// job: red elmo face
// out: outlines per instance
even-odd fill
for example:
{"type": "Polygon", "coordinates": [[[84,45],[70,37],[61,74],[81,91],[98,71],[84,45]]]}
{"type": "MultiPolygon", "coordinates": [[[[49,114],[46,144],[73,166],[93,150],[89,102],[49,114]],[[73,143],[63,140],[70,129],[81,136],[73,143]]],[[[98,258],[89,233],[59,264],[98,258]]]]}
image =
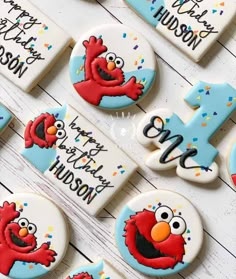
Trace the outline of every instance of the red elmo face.
{"type": "Polygon", "coordinates": [[[93,78],[96,82],[103,86],[110,87],[120,85],[125,81],[124,76],[124,74],[121,68],[123,67],[124,63],[125,62],[121,59],[123,58],[118,57],[113,53],[108,53],[105,58],[101,57],[95,58],[91,64],[91,66],[93,78]]]}
{"type": "Polygon", "coordinates": [[[44,113],[37,117],[34,121],[30,121],[27,125],[24,136],[25,138],[25,147],[28,148],[32,147],[35,144],[42,148],[47,148],[51,147],[56,143],[57,139],[60,139],[65,137],[66,133],[64,129],[64,122],[60,120],[56,120],[54,116],[48,113],[44,113]]]}
{"type": "Polygon", "coordinates": [[[18,221],[18,223],[13,222],[8,224],[4,230],[4,234],[7,244],[11,249],[21,253],[28,253],[36,248],[37,244],[35,235],[34,235],[36,231],[36,226],[33,224],[29,223],[27,219],[23,218],[18,221]]]}
{"type": "Polygon", "coordinates": [[[65,279],[93,279],[93,277],[86,272],[85,274],[84,272],[77,275],[74,275],[73,278],[68,277],[65,279]]]}
{"type": "Polygon", "coordinates": [[[134,215],[126,222],[125,231],[125,242],[130,252],[133,256],[140,264],[157,269],[162,269],[173,268],[178,262],[182,262],[183,256],[185,253],[184,246],[185,242],[182,236],[186,229],[185,221],[180,216],[174,216],[173,212],[168,206],[161,206],[154,212],[145,210],[134,215]]]}

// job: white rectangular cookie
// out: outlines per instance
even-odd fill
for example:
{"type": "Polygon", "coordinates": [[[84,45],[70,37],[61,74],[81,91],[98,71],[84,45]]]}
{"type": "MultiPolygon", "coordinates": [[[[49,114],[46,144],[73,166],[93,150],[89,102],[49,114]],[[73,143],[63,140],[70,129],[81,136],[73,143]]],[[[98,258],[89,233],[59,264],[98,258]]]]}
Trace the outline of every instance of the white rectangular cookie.
{"type": "Polygon", "coordinates": [[[228,25],[232,20],[236,13],[236,1],[234,0],[219,1],[205,0],[125,0],[134,10],[156,29],[160,33],[182,51],[195,61],[198,62],[223,32],[228,25]]]}
{"type": "Polygon", "coordinates": [[[49,109],[29,122],[26,127],[24,136],[25,140],[25,148],[21,154],[38,169],[67,196],[91,215],[96,215],[129,179],[133,172],[137,169],[137,165],[115,144],[105,135],[90,122],[70,106],[66,105],[56,109],[49,109]]]}
{"type": "Polygon", "coordinates": [[[0,73],[10,80],[24,91],[29,92],[50,69],[57,59],[71,42],[71,37],[34,6],[29,1],[23,0],[16,0],[12,1],[8,0],[0,0],[0,73]]]}

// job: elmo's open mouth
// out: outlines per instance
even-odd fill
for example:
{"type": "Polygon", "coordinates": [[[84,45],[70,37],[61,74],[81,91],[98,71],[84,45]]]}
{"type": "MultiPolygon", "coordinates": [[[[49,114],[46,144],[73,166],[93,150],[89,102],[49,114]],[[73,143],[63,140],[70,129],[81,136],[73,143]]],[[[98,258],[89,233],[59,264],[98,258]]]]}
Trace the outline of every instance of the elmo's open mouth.
{"type": "Polygon", "coordinates": [[[45,136],[44,127],[45,127],[44,125],[44,121],[43,121],[41,122],[40,122],[35,131],[36,134],[40,139],[45,140],[45,136]]]}
{"type": "Polygon", "coordinates": [[[10,236],[13,243],[17,246],[22,247],[27,247],[32,245],[28,244],[16,236],[12,231],[11,229],[10,231],[10,236]]]}
{"type": "Polygon", "coordinates": [[[176,257],[171,256],[164,253],[159,250],[153,246],[153,244],[146,239],[143,235],[141,235],[137,227],[136,228],[136,247],[139,253],[144,257],[148,259],[153,259],[165,257],[172,257],[170,258],[176,259],[176,257]]]}
{"type": "Polygon", "coordinates": [[[115,78],[110,75],[102,69],[101,69],[99,65],[97,66],[97,70],[99,74],[102,79],[108,81],[115,80],[115,78]]]}

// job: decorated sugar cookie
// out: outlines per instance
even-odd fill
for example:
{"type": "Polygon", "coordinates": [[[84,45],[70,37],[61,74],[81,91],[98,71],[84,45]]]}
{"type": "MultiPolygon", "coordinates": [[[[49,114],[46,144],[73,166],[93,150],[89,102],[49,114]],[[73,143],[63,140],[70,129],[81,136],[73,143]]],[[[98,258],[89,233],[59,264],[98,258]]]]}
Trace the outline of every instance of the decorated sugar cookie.
{"type": "Polygon", "coordinates": [[[69,44],[71,40],[70,36],[66,33],[28,1],[22,0],[7,1],[1,0],[0,37],[0,63],[1,73],[7,78],[23,90],[28,92],[34,87],[41,78],[45,75],[55,62],[58,56],[60,56],[69,44]]]}
{"type": "Polygon", "coordinates": [[[108,109],[117,109],[129,106],[135,103],[145,96],[150,89],[156,76],[156,61],[154,53],[150,45],[142,35],[135,31],[121,24],[111,25],[103,25],[92,30],[80,38],[72,52],[70,63],[70,75],[75,89],[82,98],[93,105],[108,109]]]}
{"type": "Polygon", "coordinates": [[[113,279],[124,279],[124,277],[115,270],[107,261],[101,260],[96,264],[92,264],[85,266],[80,267],[76,270],[70,273],[70,274],[66,279],[113,279]]]}
{"type": "Polygon", "coordinates": [[[174,113],[167,109],[160,109],[146,114],[144,118],[140,123],[137,132],[137,137],[139,142],[144,145],[154,144],[158,149],[150,154],[147,158],[145,162],[147,166],[154,170],[163,170],[176,168],[177,175],[185,179],[201,183],[207,183],[213,181],[218,175],[218,167],[215,161],[218,151],[208,142],[214,134],[236,109],[236,90],[228,84],[212,84],[200,82],[185,96],[186,102],[197,109],[192,118],[186,124],[174,113]]]}
{"type": "Polygon", "coordinates": [[[198,62],[211,46],[224,31],[233,18],[236,13],[236,2],[233,0],[222,1],[194,0],[160,0],[156,1],[138,0],[125,0],[130,6],[159,32],[181,50],[194,60],[198,62]]]}
{"type": "Polygon", "coordinates": [[[11,114],[7,108],[0,103],[0,134],[2,133],[12,120],[13,118],[12,114],[11,114]]]}
{"type": "Polygon", "coordinates": [[[31,193],[18,193],[10,196],[0,202],[0,273],[11,278],[20,279],[32,279],[46,274],[53,269],[60,263],[64,256],[68,245],[68,228],[63,214],[53,203],[44,197],[31,193]]]}
{"type": "Polygon", "coordinates": [[[231,150],[229,160],[229,169],[232,180],[235,186],[236,186],[236,144],[234,144],[231,150]]]}
{"type": "Polygon", "coordinates": [[[200,218],[196,210],[190,202],[182,196],[173,192],[162,190],[157,190],[138,195],[128,203],[121,212],[117,220],[115,235],[118,248],[125,261],[134,268],[143,273],[153,276],[162,276],[176,273],[187,267],[196,257],[202,245],[203,239],[203,229],[200,218]]]}
{"type": "Polygon", "coordinates": [[[66,105],[60,108],[46,110],[40,115],[29,121],[26,127],[24,136],[25,140],[25,148],[22,153],[24,157],[28,160],[72,200],[79,205],[90,214],[95,215],[101,210],[112,197],[127,181],[132,173],[136,170],[137,166],[133,161],[110,140],[92,124],[70,106],[66,105]]]}

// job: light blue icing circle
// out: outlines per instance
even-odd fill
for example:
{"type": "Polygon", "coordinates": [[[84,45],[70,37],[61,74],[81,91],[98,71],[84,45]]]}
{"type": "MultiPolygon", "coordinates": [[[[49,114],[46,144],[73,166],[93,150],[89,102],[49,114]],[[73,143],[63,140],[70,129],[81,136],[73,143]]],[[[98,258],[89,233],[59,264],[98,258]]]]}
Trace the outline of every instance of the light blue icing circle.
{"type": "Polygon", "coordinates": [[[30,279],[37,278],[40,276],[42,276],[48,273],[49,271],[40,264],[31,263],[27,263],[19,261],[16,261],[11,269],[10,274],[9,272],[9,277],[15,279],[30,279]]]}

